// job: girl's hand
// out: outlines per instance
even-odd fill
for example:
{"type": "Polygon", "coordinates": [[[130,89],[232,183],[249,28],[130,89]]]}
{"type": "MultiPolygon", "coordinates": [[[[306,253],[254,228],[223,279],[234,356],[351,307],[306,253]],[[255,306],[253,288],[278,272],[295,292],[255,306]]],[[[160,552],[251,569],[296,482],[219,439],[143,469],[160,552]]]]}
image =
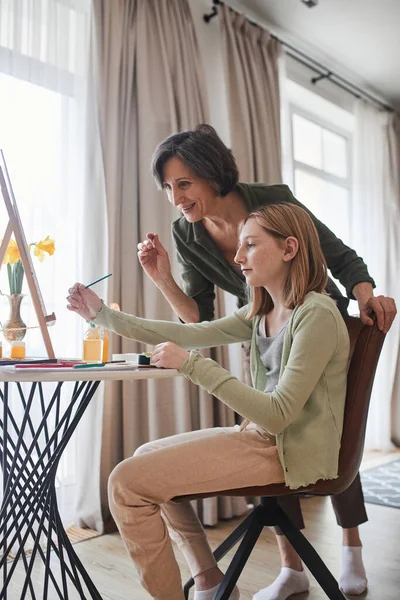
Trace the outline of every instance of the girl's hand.
{"type": "Polygon", "coordinates": [[[75,283],[68,291],[69,295],[67,298],[68,302],[67,309],[71,311],[75,312],[85,319],[88,320],[92,320],[101,309],[101,300],[95,292],[80,283],[75,283]]]}
{"type": "Polygon", "coordinates": [[[179,369],[189,356],[189,352],[170,342],[166,342],[155,346],[152,355],[151,362],[159,368],[166,368],[179,369]]]}
{"type": "Polygon", "coordinates": [[[153,233],[148,233],[145,240],[137,245],[139,262],[146,273],[156,285],[164,283],[172,277],[169,257],[167,252],[159,240],[158,235],[153,233]]]}

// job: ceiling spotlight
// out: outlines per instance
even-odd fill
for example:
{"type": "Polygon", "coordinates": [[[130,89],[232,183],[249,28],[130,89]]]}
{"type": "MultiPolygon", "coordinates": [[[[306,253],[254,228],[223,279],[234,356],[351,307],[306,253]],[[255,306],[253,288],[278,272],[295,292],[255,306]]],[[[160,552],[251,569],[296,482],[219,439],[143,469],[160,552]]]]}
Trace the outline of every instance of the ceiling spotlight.
{"type": "Polygon", "coordinates": [[[308,8],[312,8],[316,6],[318,4],[318,0],[301,0],[308,8]]]}

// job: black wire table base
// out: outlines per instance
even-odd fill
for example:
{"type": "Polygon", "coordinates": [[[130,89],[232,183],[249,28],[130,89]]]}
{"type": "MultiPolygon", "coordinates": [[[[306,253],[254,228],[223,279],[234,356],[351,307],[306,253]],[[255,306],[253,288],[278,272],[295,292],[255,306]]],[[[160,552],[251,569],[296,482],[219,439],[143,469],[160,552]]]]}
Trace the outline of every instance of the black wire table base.
{"type": "Polygon", "coordinates": [[[61,397],[62,382],[57,383],[50,399],[45,397],[42,383],[30,383],[29,393],[25,395],[20,383],[4,383],[0,393],[3,409],[0,413],[0,458],[3,476],[3,497],[0,513],[0,558],[1,578],[0,600],[47,599],[51,600],[77,598],[102,600],[100,595],[75,552],[63,526],[58,510],[55,484],[57,468],[62,454],[96,390],[100,382],[74,382],[71,397],[67,404],[61,397]],[[12,400],[10,396],[10,385],[14,386],[12,400]],[[13,397],[16,390],[17,398],[13,397]]]}

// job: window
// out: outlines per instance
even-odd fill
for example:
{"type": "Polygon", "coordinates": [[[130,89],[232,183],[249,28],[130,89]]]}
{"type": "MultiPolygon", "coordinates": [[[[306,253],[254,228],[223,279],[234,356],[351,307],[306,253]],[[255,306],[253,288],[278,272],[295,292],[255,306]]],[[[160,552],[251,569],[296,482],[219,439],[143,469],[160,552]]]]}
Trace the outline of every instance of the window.
{"type": "MultiPolygon", "coordinates": [[[[285,182],[290,185],[297,199],[301,202],[340,239],[347,245],[351,245],[352,193],[352,140],[354,125],[354,119],[352,113],[329,101],[290,79],[284,81],[286,101],[282,114],[284,136],[283,141],[283,169],[285,182]]],[[[336,281],[343,294],[346,295],[345,289],[336,281]]]]}
{"type": "Polygon", "coordinates": [[[348,245],[350,241],[351,197],[350,136],[324,125],[311,114],[303,112],[292,106],[291,119],[293,146],[294,191],[297,198],[305,205],[340,238],[348,245]]]}

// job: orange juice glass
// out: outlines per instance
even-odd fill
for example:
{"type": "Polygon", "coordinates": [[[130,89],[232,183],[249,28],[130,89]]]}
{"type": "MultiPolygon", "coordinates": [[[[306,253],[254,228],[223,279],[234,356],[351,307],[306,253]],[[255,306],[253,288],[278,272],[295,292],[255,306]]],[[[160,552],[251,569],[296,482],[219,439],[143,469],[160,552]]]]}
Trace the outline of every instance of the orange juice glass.
{"type": "Polygon", "coordinates": [[[25,357],[25,342],[21,341],[13,341],[11,343],[10,358],[15,359],[24,359],[25,357]]]}

